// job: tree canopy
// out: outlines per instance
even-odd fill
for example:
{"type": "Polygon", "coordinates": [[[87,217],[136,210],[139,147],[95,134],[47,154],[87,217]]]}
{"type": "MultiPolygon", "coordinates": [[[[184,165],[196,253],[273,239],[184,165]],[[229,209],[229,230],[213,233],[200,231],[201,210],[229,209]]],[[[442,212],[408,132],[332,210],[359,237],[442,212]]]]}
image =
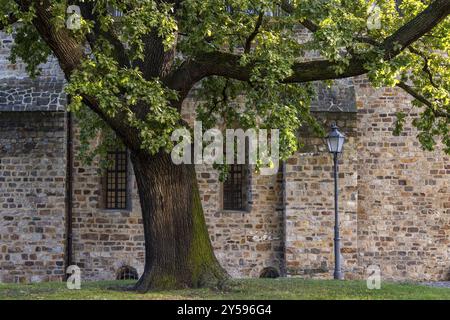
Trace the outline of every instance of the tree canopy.
{"type": "MultiPolygon", "coordinates": [[[[310,82],[316,80],[328,80],[366,74],[374,86],[398,86],[414,96],[414,105],[421,108],[420,115],[414,122],[419,131],[418,137],[425,149],[432,149],[439,137],[450,153],[449,121],[450,117],[449,74],[450,20],[447,16],[450,10],[449,0],[381,0],[377,1],[355,0],[296,0],[292,1],[246,0],[182,0],[176,1],[134,0],[62,1],[0,0],[1,25],[7,32],[13,32],[12,24],[20,19],[10,59],[22,58],[32,76],[37,75],[40,66],[52,52],[56,55],[69,81],[67,91],[72,97],[70,109],[85,115],[84,103],[99,116],[86,115],[83,127],[85,140],[109,126],[132,147],[145,149],[152,153],[172,147],[171,132],[182,124],[180,117],[181,103],[195,84],[203,80],[198,114],[203,121],[212,126],[219,120],[238,123],[243,127],[281,128],[281,153],[285,158],[296,149],[295,131],[303,124],[317,126],[309,113],[309,103],[315,92],[310,82]],[[68,5],[77,5],[81,10],[79,28],[67,29],[67,19],[73,18],[68,5]],[[300,27],[310,30],[306,41],[297,41],[300,27]],[[235,99],[245,94],[244,110],[237,111],[235,99]],[[307,52],[315,51],[320,58],[308,59],[307,52]],[[370,19],[377,19],[378,26],[370,28],[370,19]],[[122,13],[120,17],[112,15],[112,9],[122,13]],[[132,134],[123,127],[133,128],[132,134]]],[[[399,112],[396,132],[401,131],[406,115],[399,112]]]]}

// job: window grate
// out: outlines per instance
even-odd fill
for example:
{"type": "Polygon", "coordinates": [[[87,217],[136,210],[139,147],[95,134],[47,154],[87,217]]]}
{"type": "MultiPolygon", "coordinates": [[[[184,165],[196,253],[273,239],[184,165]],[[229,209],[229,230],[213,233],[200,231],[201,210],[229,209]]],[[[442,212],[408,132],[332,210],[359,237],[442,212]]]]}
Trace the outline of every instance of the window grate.
{"type": "Polygon", "coordinates": [[[117,9],[113,9],[115,8],[111,9],[111,13],[113,17],[123,17],[123,12],[117,9]]]}
{"type": "Polygon", "coordinates": [[[128,160],[127,151],[118,149],[112,152],[108,152],[108,161],[109,165],[106,171],[106,209],[126,209],[128,202],[128,160]]]}
{"type": "Polygon", "coordinates": [[[247,173],[246,166],[241,164],[230,165],[230,167],[227,178],[223,184],[223,210],[246,210],[246,199],[247,173]]]}

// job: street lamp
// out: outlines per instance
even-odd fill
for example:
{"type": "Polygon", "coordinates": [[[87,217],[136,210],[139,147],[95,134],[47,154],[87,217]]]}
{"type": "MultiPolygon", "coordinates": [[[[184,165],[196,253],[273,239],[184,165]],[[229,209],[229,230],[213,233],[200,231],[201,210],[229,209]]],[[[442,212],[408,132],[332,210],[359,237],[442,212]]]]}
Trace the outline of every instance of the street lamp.
{"type": "Polygon", "coordinates": [[[340,239],[339,224],[338,201],[338,154],[342,153],[343,145],[345,140],[345,136],[339,131],[337,126],[333,123],[331,127],[331,131],[326,138],[327,146],[328,146],[329,152],[333,154],[334,170],[334,197],[335,215],[334,238],[334,252],[335,258],[334,279],[343,280],[343,275],[341,270],[340,251],[340,239]]]}

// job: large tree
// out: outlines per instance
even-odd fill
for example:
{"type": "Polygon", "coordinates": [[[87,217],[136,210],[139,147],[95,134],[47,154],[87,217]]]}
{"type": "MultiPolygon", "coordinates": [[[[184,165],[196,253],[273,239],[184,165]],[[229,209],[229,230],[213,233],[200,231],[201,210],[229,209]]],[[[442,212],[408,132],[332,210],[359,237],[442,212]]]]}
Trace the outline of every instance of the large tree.
{"type": "MultiPolygon", "coordinates": [[[[295,132],[302,125],[318,127],[308,109],[314,91],[311,82],[318,80],[330,80],[366,74],[374,85],[398,86],[412,95],[416,106],[420,108],[420,117],[414,121],[419,133],[418,137],[425,149],[432,149],[438,138],[450,152],[449,121],[449,86],[450,0],[380,0],[376,2],[365,0],[165,0],[84,0],[77,1],[51,0],[0,0],[0,28],[16,34],[11,59],[21,58],[27,65],[30,73],[36,75],[50,53],[56,56],[68,82],[67,91],[71,96],[70,110],[78,113],[84,144],[101,131],[105,141],[96,151],[106,150],[108,142],[115,142],[110,133],[114,133],[130,151],[139,191],[144,226],[146,249],[145,271],[135,287],[139,290],[198,286],[224,279],[225,273],[215,258],[207,231],[193,165],[175,165],[167,152],[174,146],[170,138],[174,129],[186,126],[180,115],[183,102],[196,84],[200,82],[198,114],[207,128],[219,121],[248,128],[280,128],[281,156],[285,158],[297,148],[295,132]],[[80,28],[67,28],[67,19],[76,24],[76,16],[67,16],[68,5],[77,5],[81,10],[80,28]],[[305,41],[298,41],[299,28],[306,28],[310,34],[305,41]],[[314,49],[318,54],[316,59],[308,60],[305,55],[314,49]],[[111,7],[123,14],[119,19],[111,16],[111,7]],[[236,98],[245,96],[244,101],[237,107],[236,98]]],[[[406,115],[399,114],[396,132],[400,131],[406,115]]]]}

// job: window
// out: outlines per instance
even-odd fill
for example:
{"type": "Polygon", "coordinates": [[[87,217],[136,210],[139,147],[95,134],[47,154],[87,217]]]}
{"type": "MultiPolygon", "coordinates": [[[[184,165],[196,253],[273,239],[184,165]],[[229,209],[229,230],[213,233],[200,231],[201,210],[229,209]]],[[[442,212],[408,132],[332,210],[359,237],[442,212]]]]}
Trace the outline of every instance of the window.
{"type": "Polygon", "coordinates": [[[227,179],[223,182],[223,210],[232,210],[243,211],[247,209],[247,196],[248,174],[248,170],[246,165],[240,164],[235,164],[230,166],[230,167],[227,179]]]}
{"type": "Polygon", "coordinates": [[[108,152],[108,166],[106,170],[106,176],[105,205],[106,209],[128,209],[128,155],[126,150],[121,149],[117,149],[112,152],[108,152]]]}
{"type": "Polygon", "coordinates": [[[123,16],[123,12],[117,9],[113,8],[111,8],[110,11],[111,15],[116,18],[119,18],[123,16]]]}
{"type": "Polygon", "coordinates": [[[118,18],[119,18],[123,16],[123,12],[116,7],[111,5],[108,5],[107,8],[108,13],[112,15],[113,17],[118,18]]]}

